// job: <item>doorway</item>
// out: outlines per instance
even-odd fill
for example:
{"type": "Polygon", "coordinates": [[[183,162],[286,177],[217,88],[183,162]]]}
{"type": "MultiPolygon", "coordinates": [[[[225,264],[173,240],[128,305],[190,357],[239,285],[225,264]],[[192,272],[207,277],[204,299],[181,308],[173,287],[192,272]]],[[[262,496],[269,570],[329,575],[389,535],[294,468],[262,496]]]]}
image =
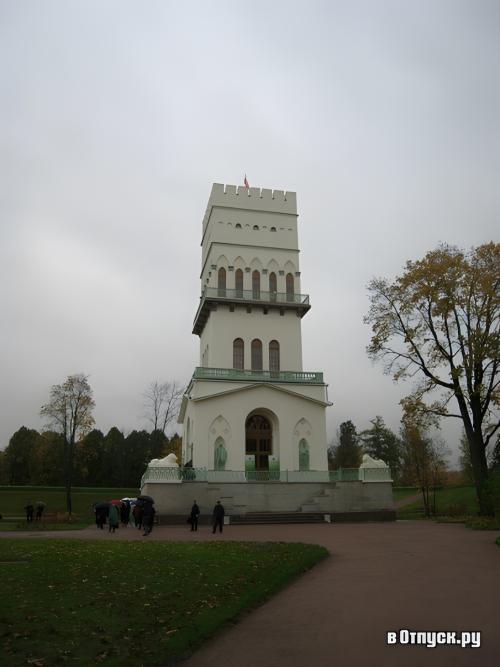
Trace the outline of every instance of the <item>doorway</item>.
{"type": "Polygon", "coordinates": [[[258,414],[254,414],[247,418],[245,427],[246,433],[246,456],[255,456],[255,471],[269,471],[269,458],[272,454],[272,427],[270,421],[265,417],[258,414]]]}

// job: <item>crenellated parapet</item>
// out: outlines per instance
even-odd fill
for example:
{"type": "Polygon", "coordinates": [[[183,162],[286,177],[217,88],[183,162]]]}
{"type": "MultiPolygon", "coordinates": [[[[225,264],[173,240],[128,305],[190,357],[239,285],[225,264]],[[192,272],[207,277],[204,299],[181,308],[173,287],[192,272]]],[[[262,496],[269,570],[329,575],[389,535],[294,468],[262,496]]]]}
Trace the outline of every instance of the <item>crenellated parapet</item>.
{"type": "Polygon", "coordinates": [[[212,189],[205,214],[203,220],[203,227],[204,229],[210,218],[211,212],[214,207],[225,207],[239,209],[245,209],[255,211],[286,214],[291,215],[297,215],[296,193],[288,191],[253,187],[247,188],[241,186],[213,183],[212,189]]]}

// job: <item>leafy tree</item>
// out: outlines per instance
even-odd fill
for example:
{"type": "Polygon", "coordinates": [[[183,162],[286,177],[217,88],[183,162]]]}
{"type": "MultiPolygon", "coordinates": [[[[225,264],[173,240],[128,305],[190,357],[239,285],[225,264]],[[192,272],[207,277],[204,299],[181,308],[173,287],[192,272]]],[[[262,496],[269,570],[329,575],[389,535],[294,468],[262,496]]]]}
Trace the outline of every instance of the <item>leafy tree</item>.
{"type": "MultiPolygon", "coordinates": [[[[150,435],[144,430],[139,431],[134,430],[125,438],[124,447],[124,455],[127,462],[124,479],[122,481],[122,486],[127,486],[138,487],[142,476],[146,468],[147,464],[152,457],[150,455],[150,435]]],[[[165,437],[162,432],[162,436],[165,437]]]]}
{"type": "Polygon", "coordinates": [[[363,450],[370,455],[375,458],[383,460],[390,468],[394,476],[398,475],[401,463],[401,443],[397,435],[390,429],[386,426],[382,416],[377,416],[371,421],[372,427],[364,431],[359,435],[363,445],[363,450]]]}
{"type": "Polygon", "coordinates": [[[147,459],[148,463],[152,458],[161,458],[165,457],[167,453],[167,449],[169,441],[163,430],[157,429],[153,430],[149,437],[149,446],[147,459]]]}
{"type": "Polygon", "coordinates": [[[75,444],[78,435],[83,435],[90,430],[94,422],[92,412],[95,405],[93,398],[93,393],[86,376],[82,374],[68,376],[63,384],[53,385],[51,389],[49,402],[41,407],[40,414],[48,419],[50,425],[64,437],[64,450],[66,499],[67,511],[71,516],[72,508],[71,492],[73,472],[73,460],[75,444]]]}
{"type": "Polygon", "coordinates": [[[150,384],[143,396],[145,400],[146,417],[152,425],[154,431],[161,430],[165,435],[169,426],[176,418],[178,414],[184,390],[176,381],[170,382],[162,382],[155,381],[150,384]]]}
{"type": "Polygon", "coordinates": [[[358,468],[361,462],[361,448],[359,445],[359,438],[357,434],[355,425],[350,420],[340,424],[338,436],[339,444],[333,450],[332,462],[333,468],[358,468]]]}
{"type": "Polygon", "coordinates": [[[500,245],[492,242],[472,249],[469,253],[444,244],[425,255],[422,260],[407,263],[404,273],[391,282],[385,279],[373,279],[369,285],[371,307],[365,321],[372,326],[372,338],[367,350],[371,358],[385,362],[385,370],[396,380],[417,376],[418,382],[413,391],[403,402],[405,412],[462,419],[470,450],[471,461],[481,513],[492,514],[491,504],[483,490],[488,474],[486,448],[500,425],[493,411],[500,403],[499,381],[500,291],[500,245]],[[450,408],[454,400],[457,410],[450,408]]]}
{"type": "Polygon", "coordinates": [[[176,455],[179,465],[181,464],[182,458],[182,437],[175,433],[170,439],[168,443],[167,450],[167,454],[172,453],[176,455]]]}
{"type": "Polygon", "coordinates": [[[75,448],[75,474],[76,482],[82,486],[95,486],[106,485],[106,481],[103,475],[104,455],[104,435],[99,429],[93,429],[80,439],[75,448]]]}
{"type": "Polygon", "coordinates": [[[123,475],[123,461],[124,443],[125,439],[123,433],[116,427],[112,427],[104,437],[103,446],[102,477],[106,485],[113,486],[120,486],[120,480],[123,475]]]}
{"type": "Polygon", "coordinates": [[[64,484],[64,439],[62,435],[53,431],[45,431],[40,436],[33,454],[33,465],[30,484],[36,485],[59,486],[64,484]]]}
{"type": "Polygon", "coordinates": [[[426,424],[424,420],[414,418],[414,415],[405,415],[403,419],[402,436],[403,458],[403,478],[407,484],[418,486],[421,490],[424,507],[425,515],[430,516],[432,512],[430,496],[430,490],[440,484],[446,471],[445,455],[446,451],[442,441],[430,438],[426,430],[426,424]]]}
{"type": "Polygon", "coordinates": [[[15,485],[24,485],[32,483],[32,476],[34,465],[34,458],[36,450],[40,440],[40,434],[35,430],[23,426],[13,434],[5,451],[4,458],[5,473],[8,480],[8,484],[15,485]]]}

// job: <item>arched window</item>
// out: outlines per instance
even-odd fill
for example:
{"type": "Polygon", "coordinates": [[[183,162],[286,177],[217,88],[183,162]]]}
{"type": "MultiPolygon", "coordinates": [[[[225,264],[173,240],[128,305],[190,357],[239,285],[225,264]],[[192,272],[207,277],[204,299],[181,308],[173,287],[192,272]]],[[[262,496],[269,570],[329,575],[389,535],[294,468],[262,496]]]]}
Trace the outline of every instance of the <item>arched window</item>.
{"type": "Polygon", "coordinates": [[[220,267],[218,271],[218,296],[226,296],[226,271],[224,267],[220,267]]]}
{"type": "Polygon", "coordinates": [[[263,367],[262,352],[262,342],[258,339],[254,339],[251,344],[251,369],[254,370],[261,371],[263,367]]]}
{"type": "Polygon", "coordinates": [[[253,228],[253,230],[259,230],[259,226],[258,225],[254,225],[253,228]]]}
{"type": "Polygon", "coordinates": [[[236,223],[235,228],[237,229],[241,229],[242,227],[240,223],[236,223]]]}
{"type": "Polygon", "coordinates": [[[233,368],[235,369],[244,370],[244,341],[240,338],[238,338],[233,341],[233,368]]]}
{"type": "Polygon", "coordinates": [[[269,287],[270,297],[272,301],[276,300],[277,286],[277,280],[276,273],[272,272],[269,275],[269,287]]]}
{"type": "Polygon", "coordinates": [[[287,301],[293,301],[294,299],[294,278],[291,272],[286,275],[286,289],[287,301]]]}
{"type": "Polygon", "coordinates": [[[260,299],[260,272],[256,270],[255,269],[252,273],[252,295],[253,299],[260,299]]]}
{"type": "Polygon", "coordinates": [[[237,269],[235,273],[235,281],[236,297],[241,298],[243,297],[243,273],[242,269],[237,269]]]}
{"type": "Polygon", "coordinates": [[[279,372],[280,368],[280,349],[278,341],[272,340],[269,344],[269,370],[272,372],[279,372]]]}
{"type": "Polygon", "coordinates": [[[275,228],[274,226],[270,228],[271,233],[272,232],[276,232],[276,226],[275,228]]]}

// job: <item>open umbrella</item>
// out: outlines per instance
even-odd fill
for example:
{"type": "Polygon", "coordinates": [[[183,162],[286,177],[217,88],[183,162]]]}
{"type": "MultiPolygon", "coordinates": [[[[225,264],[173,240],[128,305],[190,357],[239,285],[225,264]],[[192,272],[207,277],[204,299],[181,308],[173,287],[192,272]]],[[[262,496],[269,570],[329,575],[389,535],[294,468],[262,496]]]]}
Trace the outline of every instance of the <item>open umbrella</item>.
{"type": "Polygon", "coordinates": [[[101,510],[106,509],[106,511],[109,507],[109,503],[107,502],[101,501],[103,502],[98,502],[94,504],[94,510],[101,510]]]}
{"type": "Polygon", "coordinates": [[[137,499],[138,501],[154,503],[154,499],[150,496],[146,495],[140,495],[137,499]]]}
{"type": "Polygon", "coordinates": [[[114,500],[110,500],[109,503],[110,504],[117,506],[118,506],[122,505],[122,501],[119,499],[112,499],[114,500]]]}

